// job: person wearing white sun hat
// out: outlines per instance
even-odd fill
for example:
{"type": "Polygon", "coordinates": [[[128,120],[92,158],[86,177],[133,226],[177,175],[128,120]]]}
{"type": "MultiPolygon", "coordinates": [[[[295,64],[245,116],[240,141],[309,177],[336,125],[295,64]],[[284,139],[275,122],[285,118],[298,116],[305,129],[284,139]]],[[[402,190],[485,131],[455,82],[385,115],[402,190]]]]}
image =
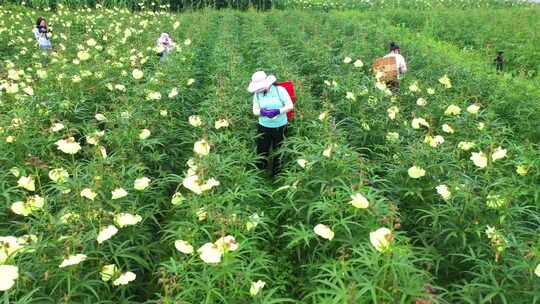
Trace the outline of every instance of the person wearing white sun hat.
{"type": "MultiPolygon", "coordinates": [[[[274,154],[281,145],[284,138],[285,130],[288,123],[287,113],[293,110],[294,106],[290,97],[286,89],[280,86],[274,85],[277,79],[274,75],[268,75],[263,71],[257,71],[252,76],[251,81],[247,89],[250,93],[254,94],[253,99],[253,113],[258,119],[258,128],[257,153],[260,157],[256,165],[260,169],[266,168],[268,161],[267,158],[271,150],[274,154]]],[[[280,161],[279,157],[272,157],[272,176],[278,175],[280,168],[280,161]]]]}

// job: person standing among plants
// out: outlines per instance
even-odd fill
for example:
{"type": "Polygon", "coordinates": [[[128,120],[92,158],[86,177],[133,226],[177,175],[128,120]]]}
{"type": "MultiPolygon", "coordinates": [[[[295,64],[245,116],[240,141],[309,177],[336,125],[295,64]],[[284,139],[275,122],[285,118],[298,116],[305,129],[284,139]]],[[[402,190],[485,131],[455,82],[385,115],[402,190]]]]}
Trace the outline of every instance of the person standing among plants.
{"type": "Polygon", "coordinates": [[[504,61],[503,51],[498,51],[496,58],[494,60],[496,65],[496,69],[497,73],[499,73],[503,71],[503,67],[504,61]]]}
{"type": "Polygon", "coordinates": [[[158,55],[159,55],[161,61],[165,60],[165,59],[174,48],[175,44],[171,37],[170,37],[169,33],[163,32],[157,40],[158,55]]]}
{"type": "Polygon", "coordinates": [[[41,49],[52,49],[51,37],[52,35],[50,30],[48,29],[46,20],[42,17],[38,17],[36,24],[36,26],[33,31],[36,40],[37,40],[38,44],[41,49]]]}
{"type": "Polygon", "coordinates": [[[293,110],[294,106],[290,96],[285,88],[275,85],[277,78],[273,75],[268,75],[263,71],[257,71],[252,76],[251,82],[247,88],[248,92],[253,93],[253,113],[258,119],[257,153],[259,157],[257,163],[257,167],[262,170],[266,168],[270,160],[272,163],[272,177],[276,176],[280,170],[280,156],[274,156],[271,160],[267,159],[270,153],[276,153],[283,141],[288,122],[287,113],[293,110]]]}
{"type": "Polygon", "coordinates": [[[391,52],[383,57],[386,58],[392,57],[395,58],[396,64],[397,73],[397,77],[389,81],[388,82],[387,84],[393,92],[396,92],[399,88],[399,82],[403,74],[407,72],[407,65],[405,59],[400,53],[400,48],[395,42],[391,42],[389,46],[390,51],[391,52]]]}

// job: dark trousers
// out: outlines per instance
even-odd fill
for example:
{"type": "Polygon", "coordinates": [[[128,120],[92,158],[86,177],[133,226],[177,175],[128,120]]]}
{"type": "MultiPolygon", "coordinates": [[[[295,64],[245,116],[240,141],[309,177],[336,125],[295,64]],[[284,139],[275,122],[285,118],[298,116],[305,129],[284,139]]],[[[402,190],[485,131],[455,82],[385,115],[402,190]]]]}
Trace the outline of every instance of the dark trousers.
{"type": "Polygon", "coordinates": [[[268,128],[258,124],[257,151],[259,158],[257,162],[257,166],[260,170],[267,168],[269,160],[272,162],[272,176],[276,176],[280,170],[280,155],[278,155],[277,151],[283,142],[286,126],[275,128],[268,128]],[[267,159],[271,152],[273,155],[271,159],[267,159]]]}
{"type": "Polygon", "coordinates": [[[395,94],[399,92],[400,83],[398,79],[391,79],[393,80],[389,80],[386,84],[389,89],[395,94]]]}

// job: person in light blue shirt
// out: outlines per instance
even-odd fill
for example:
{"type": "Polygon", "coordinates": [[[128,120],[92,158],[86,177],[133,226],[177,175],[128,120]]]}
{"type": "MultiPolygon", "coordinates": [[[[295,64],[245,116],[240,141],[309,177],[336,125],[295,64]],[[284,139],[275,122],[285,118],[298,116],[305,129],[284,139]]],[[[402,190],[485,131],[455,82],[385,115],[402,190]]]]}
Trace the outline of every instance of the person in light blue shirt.
{"type": "MultiPolygon", "coordinates": [[[[258,71],[252,75],[252,80],[248,87],[248,91],[253,94],[253,113],[258,119],[257,153],[259,156],[257,163],[257,167],[262,170],[268,166],[268,157],[271,151],[274,154],[281,145],[284,138],[285,130],[288,123],[287,113],[293,110],[294,105],[286,89],[280,86],[274,85],[276,78],[274,75],[268,75],[263,71],[258,71]]],[[[280,168],[280,159],[278,155],[271,158],[272,166],[272,176],[278,175],[280,168]]]]}

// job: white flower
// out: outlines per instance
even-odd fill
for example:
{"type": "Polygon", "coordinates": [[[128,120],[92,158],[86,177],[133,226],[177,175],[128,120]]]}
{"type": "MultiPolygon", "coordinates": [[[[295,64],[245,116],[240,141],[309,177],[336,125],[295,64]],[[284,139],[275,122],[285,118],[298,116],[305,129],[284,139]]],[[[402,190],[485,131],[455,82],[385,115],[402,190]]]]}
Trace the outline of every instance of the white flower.
{"type": "Polygon", "coordinates": [[[149,178],[145,177],[143,177],[136,179],[134,182],[134,189],[141,191],[142,191],[148,187],[151,180],[149,178]]]}
{"type": "Polygon", "coordinates": [[[75,254],[77,255],[72,255],[67,258],[63,260],[59,266],[59,268],[62,268],[74,265],[76,265],[87,259],[87,256],[83,254],[75,254]]]}
{"type": "Polygon", "coordinates": [[[414,118],[412,121],[411,126],[412,124],[413,129],[418,129],[422,126],[429,128],[430,125],[429,124],[425,119],[421,118],[414,118]]]}
{"type": "Polygon", "coordinates": [[[97,45],[97,42],[92,38],[90,38],[87,42],[87,44],[88,46],[93,47],[97,45]]]}
{"type": "Polygon", "coordinates": [[[370,232],[370,241],[377,251],[382,252],[387,251],[390,247],[390,242],[392,238],[392,233],[390,229],[386,228],[382,227],[384,228],[380,228],[373,232],[370,232]]]}
{"type": "Polygon", "coordinates": [[[191,45],[192,42],[191,39],[187,39],[184,41],[184,45],[188,46],[191,45]]]}
{"type": "Polygon", "coordinates": [[[386,136],[386,140],[389,141],[395,141],[399,140],[400,135],[398,134],[400,133],[394,132],[388,132],[386,136]]]}
{"type": "Polygon", "coordinates": [[[134,79],[138,80],[144,77],[142,76],[144,75],[142,70],[138,69],[135,69],[132,71],[132,75],[134,79]]]}
{"type": "Polygon", "coordinates": [[[467,112],[471,113],[472,114],[477,114],[480,108],[478,105],[474,104],[471,105],[467,107],[467,112]]]}
{"type": "Polygon", "coordinates": [[[212,243],[206,243],[196,251],[199,253],[201,259],[206,263],[211,264],[216,264],[220,262],[221,260],[222,252],[223,251],[219,250],[218,246],[212,243]]]}
{"type": "Polygon", "coordinates": [[[192,78],[187,81],[187,85],[190,86],[195,82],[195,79],[192,78]]]}
{"type": "Polygon", "coordinates": [[[467,151],[471,149],[475,146],[475,143],[471,142],[462,141],[458,143],[458,148],[462,150],[467,151]]]}
{"type": "Polygon", "coordinates": [[[171,204],[176,206],[177,205],[181,204],[185,199],[181,193],[180,192],[176,192],[172,197],[171,202],[171,204]]]}
{"type": "Polygon", "coordinates": [[[194,252],[194,248],[188,242],[181,240],[177,240],[174,245],[177,250],[185,254],[191,254],[194,252]]]}
{"type": "Polygon", "coordinates": [[[444,143],[444,139],[442,136],[438,135],[434,137],[427,135],[424,140],[424,143],[426,143],[430,145],[432,147],[436,147],[439,145],[444,143]]]}
{"type": "Polygon", "coordinates": [[[105,121],[107,118],[102,114],[98,113],[96,114],[95,115],[95,119],[98,121],[105,121]]]}
{"type": "Polygon", "coordinates": [[[168,95],[169,98],[173,98],[177,96],[178,94],[178,90],[177,88],[173,88],[168,95]]]}
{"type": "Polygon", "coordinates": [[[348,64],[352,62],[352,59],[349,57],[345,57],[343,61],[345,64],[348,64]]]}
{"type": "Polygon", "coordinates": [[[249,219],[246,224],[246,230],[249,231],[257,227],[261,220],[258,214],[256,212],[249,217],[249,219]]]}
{"type": "Polygon", "coordinates": [[[478,130],[483,130],[485,128],[485,124],[482,122],[478,122],[477,127],[478,130]]]}
{"type": "Polygon", "coordinates": [[[375,85],[376,88],[381,91],[386,91],[387,88],[385,83],[384,83],[377,81],[375,85]]]}
{"type": "Polygon", "coordinates": [[[226,119],[221,119],[215,122],[215,129],[225,128],[229,126],[229,121],[226,119]]]}
{"type": "Polygon", "coordinates": [[[194,152],[201,156],[205,156],[209,154],[210,150],[210,146],[208,142],[204,139],[198,140],[200,141],[195,142],[193,150],[194,150],[194,152]]]}
{"type": "Polygon", "coordinates": [[[447,75],[445,75],[438,80],[438,81],[446,87],[444,88],[448,88],[448,89],[452,87],[451,81],[450,80],[447,75]]]}
{"type": "Polygon", "coordinates": [[[470,160],[472,160],[476,166],[480,168],[485,168],[487,165],[488,158],[485,156],[483,152],[473,152],[471,158],[470,156],[470,160]]]}
{"type": "Polygon", "coordinates": [[[300,167],[305,168],[306,168],[307,163],[308,164],[307,160],[303,159],[298,159],[297,162],[300,167]]]}
{"type": "Polygon", "coordinates": [[[173,25],[173,29],[175,30],[180,26],[180,22],[176,21],[173,25]]]}
{"type": "Polygon", "coordinates": [[[65,169],[61,168],[57,168],[50,171],[49,171],[48,175],[51,180],[57,183],[61,183],[65,182],[68,177],[69,179],[69,174],[65,169]]]}
{"type": "Polygon", "coordinates": [[[112,196],[111,199],[114,200],[122,198],[128,195],[127,191],[122,188],[117,188],[111,192],[112,196]]]}
{"type": "Polygon", "coordinates": [[[147,95],[146,99],[149,100],[160,100],[161,98],[161,93],[159,92],[149,92],[147,95]]]}
{"type": "Polygon", "coordinates": [[[84,197],[93,201],[94,199],[97,195],[93,190],[89,188],[85,188],[80,192],[80,196],[83,197],[84,197]]]}
{"type": "Polygon", "coordinates": [[[256,282],[252,282],[250,289],[250,295],[252,296],[256,296],[263,287],[264,289],[265,284],[267,283],[263,282],[265,281],[259,280],[256,282]]]}
{"type": "Polygon", "coordinates": [[[433,88],[429,88],[428,87],[427,92],[429,95],[434,95],[435,94],[435,90],[433,88]]]}
{"type": "Polygon", "coordinates": [[[354,94],[355,93],[349,92],[347,92],[346,95],[346,99],[352,100],[356,100],[356,98],[354,94]]]}
{"type": "Polygon", "coordinates": [[[323,112],[319,114],[318,119],[321,121],[325,120],[327,118],[328,114],[328,112],[323,112]]]}
{"type": "Polygon", "coordinates": [[[427,100],[423,98],[418,98],[416,102],[417,105],[420,106],[426,106],[427,104],[427,100]]]}
{"type": "Polygon", "coordinates": [[[437,193],[445,200],[446,200],[450,199],[451,195],[451,193],[449,189],[446,185],[443,184],[436,187],[436,189],[437,193]]]}
{"type": "MultiPolygon", "coordinates": [[[[0,239],[0,264],[1,264],[5,263],[8,258],[13,257],[22,249],[24,248],[22,243],[18,239],[13,236],[1,236],[0,239]]],[[[1,275],[0,278],[1,280],[1,275]]]]}
{"type": "Polygon", "coordinates": [[[58,149],[67,154],[71,154],[72,155],[77,153],[81,148],[81,146],[77,143],[73,137],[69,137],[68,139],[63,139],[56,142],[56,144],[58,147],[58,149]]]}
{"type": "Polygon", "coordinates": [[[223,253],[229,251],[234,251],[238,249],[238,245],[234,237],[230,235],[226,235],[228,236],[222,237],[219,239],[214,243],[223,253]]]}
{"type": "Polygon", "coordinates": [[[121,274],[114,282],[113,280],[113,285],[116,286],[122,285],[126,285],[130,282],[135,280],[136,278],[136,274],[132,272],[128,272],[121,274]]]}
{"type": "Polygon", "coordinates": [[[442,128],[443,132],[451,134],[455,133],[454,132],[453,128],[449,125],[447,124],[443,124],[442,128]]]}
{"type": "Polygon", "coordinates": [[[190,116],[189,117],[189,124],[193,126],[194,127],[200,127],[202,125],[202,121],[200,117],[201,116],[196,115],[192,115],[190,116]]]}
{"type": "Polygon", "coordinates": [[[507,150],[505,149],[501,149],[503,148],[499,146],[492,154],[492,158],[493,162],[494,162],[507,156],[507,150]]]}
{"type": "Polygon", "coordinates": [[[143,129],[139,134],[139,139],[144,140],[148,138],[151,134],[150,130],[146,129],[143,129]]]}
{"type": "Polygon", "coordinates": [[[114,219],[115,223],[121,228],[123,228],[129,226],[135,225],[142,221],[142,217],[139,215],[135,215],[128,213],[121,213],[117,215],[116,215],[114,219]]]}
{"type": "Polygon", "coordinates": [[[166,110],[160,110],[159,114],[161,115],[159,116],[166,117],[168,115],[168,111],[166,110]]]}
{"type": "Polygon", "coordinates": [[[361,209],[365,209],[369,207],[369,202],[361,193],[357,193],[353,195],[351,195],[351,203],[353,207],[361,209]]]}
{"type": "Polygon", "coordinates": [[[534,271],[535,275],[538,277],[540,277],[540,264],[538,264],[534,271]]]}
{"type": "Polygon", "coordinates": [[[22,201],[18,201],[14,203],[13,203],[10,208],[12,212],[18,215],[27,216],[31,214],[31,209],[27,206],[22,201]]]}
{"type": "Polygon", "coordinates": [[[0,265],[0,291],[6,291],[13,287],[14,283],[15,285],[15,281],[19,276],[18,272],[18,268],[17,266],[9,265],[0,265]]]}
{"type": "Polygon", "coordinates": [[[63,124],[59,123],[55,123],[51,126],[50,130],[53,132],[57,132],[62,130],[66,127],[63,124]]]}
{"type": "Polygon", "coordinates": [[[394,120],[399,112],[399,108],[397,106],[393,106],[387,109],[388,117],[392,120],[394,120]]]}
{"type": "Polygon", "coordinates": [[[418,88],[418,84],[419,83],[415,82],[413,84],[409,86],[409,90],[412,92],[419,92],[420,90],[419,86],[418,88]]]}
{"type": "Polygon", "coordinates": [[[111,264],[103,266],[100,273],[102,281],[106,282],[112,279],[118,272],[118,268],[117,266],[113,264],[111,264]]]}
{"type": "Polygon", "coordinates": [[[24,188],[25,189],[29,191],[35,191],[35,182],[32,176],[23,176],[19,178],[18,183],[18,187],[24,188]]]}
{"type": "Polygon", "coordinates": [[[420,167],[414,166],[408,169],[408,175],[412,178],[417,179],[422,177],[425,176],[426,171],[420,167]]]}
{"type": "Polygon", "coordinates": [[[183,181],[183,186],[188,189],[197,194],[201,194],[205,191],[207,191],[211,189],[216,186],[220,185],[219,181],[218,181],[213,178],[211,178],[203,184],[199,179],[198,175],[194,174],[195,175],[188,175],[183,181]]]}
{"type": "Polygon", "coordinates": [[[453,105],[447,106],[449,107],[445,110],[444,114],[448,116],[454,115],[459,115],[461,112],[461,108],[457,106],[452,104],[453,105]]]}
{"type": "Polygon", "coordinates": [[[85,61],[89,59],[90,58],[90,54],[86,51],[80,51],[77,53],[77,57],[82,61],[85,61]]]}
{"type": "Polygon", "coordinates": [[[323,156],[324,156],[328,158],[332,157],[331,156],[332,151],[333,147],[333,145],[331,145],[327,147],[323,152],[323,156]]]}
{"type": "Polygon", "coordinates": [[[354,67],[359,68],[363,67],[364,65],[364,63],[359,59],[357,59],[354,63],[354,67]]]}
{"type": "Polygon", "coordinates": [[[97,237],[97,241],[99,245],[100,244],[109,239],[116,234],[117,234],[118,230],[114,225],[110,225],[100,230],[100,231],[97,237]]]}
{"type": "Polygon", "coordinates": [[[207,217],[208,216],[207,212],[206,212],[204,207],[201,207],[196,213],[197,216],[199,221],[204,221],[207,217]]]}
{"type": "Polygon", "coordinates": [[[323,224],[319,224],[315,226],[314,229],[315,234],[316,234],[325,239],[332,240],[334,237],[334,232],[327,226],[323,224]]]}

